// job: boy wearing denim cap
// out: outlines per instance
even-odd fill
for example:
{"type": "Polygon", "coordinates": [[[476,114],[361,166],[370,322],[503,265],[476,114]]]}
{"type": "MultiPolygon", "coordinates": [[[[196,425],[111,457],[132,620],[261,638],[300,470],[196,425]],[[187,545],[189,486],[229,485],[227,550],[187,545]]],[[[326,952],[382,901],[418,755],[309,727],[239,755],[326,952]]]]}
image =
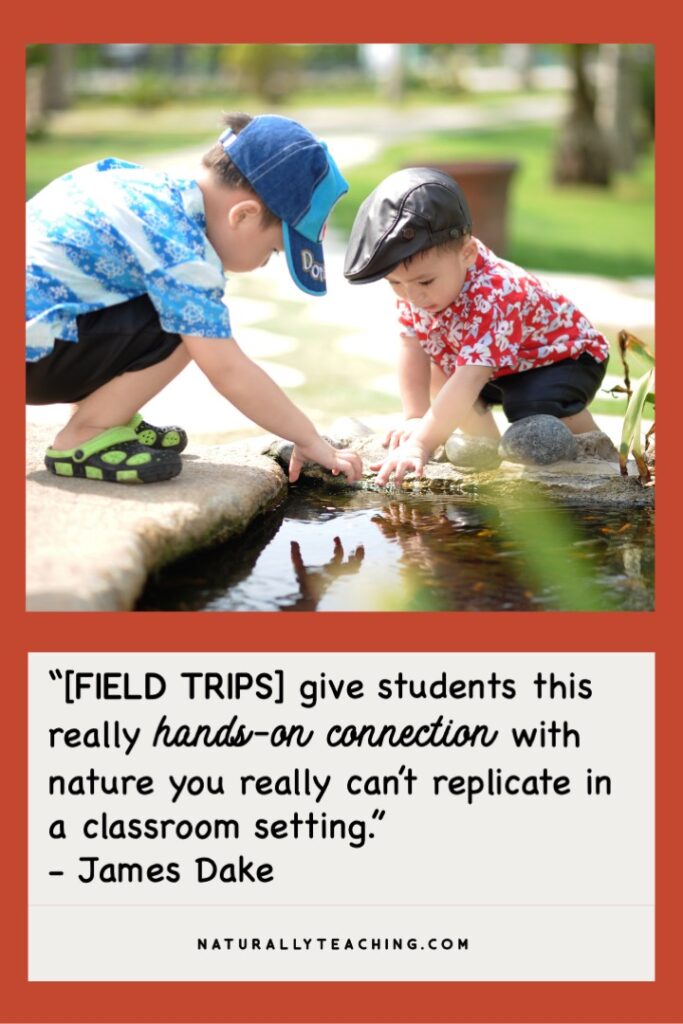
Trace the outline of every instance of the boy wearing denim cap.
{"type": "Polygon", "coordinates": [[[53,182],[29,202],[27,240],[27,398],[28,404],[75,403],[75,411],[44,456],[47,468],[57,475],[123,483],[159,481],[178,475],[187,438],[181,427],[156,427],[144,422],[139,410],[193,359],[219,392],[261,427],[294,442],[288,477],[295,482],[306,458],[355,480],[361,475],[361,460],[354,452],[334,450],[277,385],[241,351],[233,337],[228,309],[223,301],[224,271],[245,272],[265,266],[273,252],[285,251],[290,274],[299,288],[314,296],[326,294],[322,239],[329,212],[348,187],[326,147],[297,122],[278,116],[227,115],[225,132],[204,158],[197,179],[178,179],[112,158],[81,168],[53,182]]]}
{"type": "Polygon", "coordinates": [[[367,198],[358,211],[347,248],[344,275],[352,283],[366,283],[386,278],[396,294],[400,326],[399,383],[405,421],[387,434],[383,444],[393,452],[371,468],[379,470],[376,481],[384,486],[393,474],[398,485],[411,469],[419,476],[434,450],[458,427],[465,434],[494,438],[500,437],[490,406],[500,403],[510,422],[538,414],[557,416],[574,434],[598,429],[587,408],[604,377],[609,343],[566,298],[543,285],[536,277],[497,256],[472,235],[471,215],[462,189],[450,176],[429,167],[403,169],[387,177],[367,198]]]}

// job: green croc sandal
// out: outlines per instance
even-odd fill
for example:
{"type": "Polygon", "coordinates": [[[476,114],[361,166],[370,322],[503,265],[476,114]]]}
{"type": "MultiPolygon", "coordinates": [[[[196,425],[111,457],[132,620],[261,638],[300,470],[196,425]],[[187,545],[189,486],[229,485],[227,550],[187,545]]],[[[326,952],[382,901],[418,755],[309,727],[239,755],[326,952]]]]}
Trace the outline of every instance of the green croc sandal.
{"type": "Polygon", "coordinates": [[[140,413],[136,413],[127,425],[133,429],[137,435],[140,442],[146,446],[159,450],[181,452],[186,448],[188,441],[187,433],[180,427],[176,426],[159,427],[151,425],[143,419],[140,413]]]}
{"type": "Polygon", "coordinates": [[[182,462],[177,452],[172,450],[155,450],[141,443],[134,429],[127,426],[111,428],[70,450],[48,449],[45,455],[45,466],[58,477],[84,478],[119,483],[149,483],[169,479],[179,474],[182,468],[182,462]]]}

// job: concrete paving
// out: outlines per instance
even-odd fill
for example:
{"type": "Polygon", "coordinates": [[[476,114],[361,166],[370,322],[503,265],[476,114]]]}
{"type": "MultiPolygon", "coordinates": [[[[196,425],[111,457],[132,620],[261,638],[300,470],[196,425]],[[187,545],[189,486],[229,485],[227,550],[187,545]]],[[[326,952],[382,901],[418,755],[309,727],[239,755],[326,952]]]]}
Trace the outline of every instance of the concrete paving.
{"type": "Polygon", "coordinates": [[[35,426],[30,430],[27,457],[27,611],[118,611],[132,609],[151,571],[186,553],[241,532],[256,515],[278,499],[286,489],[285,475],[272,459],[258,455],[258,448],[243,442],[238,446],[192,446],[183,457],[183,473],[173,480],[141,487],[113,485],[97,481],[56,479],[43,467],[43,452],[50,439],[48,428],[35,426]]]}

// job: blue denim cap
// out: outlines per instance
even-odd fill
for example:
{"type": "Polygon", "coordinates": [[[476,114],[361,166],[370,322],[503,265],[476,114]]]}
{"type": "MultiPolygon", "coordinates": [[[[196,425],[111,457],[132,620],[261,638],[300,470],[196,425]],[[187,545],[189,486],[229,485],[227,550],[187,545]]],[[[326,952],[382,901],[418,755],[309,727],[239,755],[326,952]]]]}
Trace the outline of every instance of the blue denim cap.
{"type": "Polygon", "coordinates": [[[327,146],[296,121],[278,115],[260,115],[255,117],[236,135],[230,128],[218,139],[232,161],[267,207],[282,221],[284,245],[290,275],[301,290],[313,295],[326,294],[324,258],[322,244],[327,220],[334,205],[348,190],[348,185],[328,151],[327,146]]]}

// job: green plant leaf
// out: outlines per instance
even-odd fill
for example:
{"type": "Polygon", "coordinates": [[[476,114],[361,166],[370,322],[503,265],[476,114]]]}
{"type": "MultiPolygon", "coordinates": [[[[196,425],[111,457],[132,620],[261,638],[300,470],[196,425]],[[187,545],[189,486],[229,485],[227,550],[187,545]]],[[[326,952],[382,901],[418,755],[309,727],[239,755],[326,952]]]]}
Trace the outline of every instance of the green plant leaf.
{"type": "Polygon", "coordinates": [[[619,459],[622,476],[627,476],[627,460],[632,449],[638,468],[642,483],[650,482],[650,474],[642,455],[642,419],[644,406],[649,394],[654,395],[649,389],[655,370],[650,370],[638,383],[625,413],[619,451],[619,459]]]}

